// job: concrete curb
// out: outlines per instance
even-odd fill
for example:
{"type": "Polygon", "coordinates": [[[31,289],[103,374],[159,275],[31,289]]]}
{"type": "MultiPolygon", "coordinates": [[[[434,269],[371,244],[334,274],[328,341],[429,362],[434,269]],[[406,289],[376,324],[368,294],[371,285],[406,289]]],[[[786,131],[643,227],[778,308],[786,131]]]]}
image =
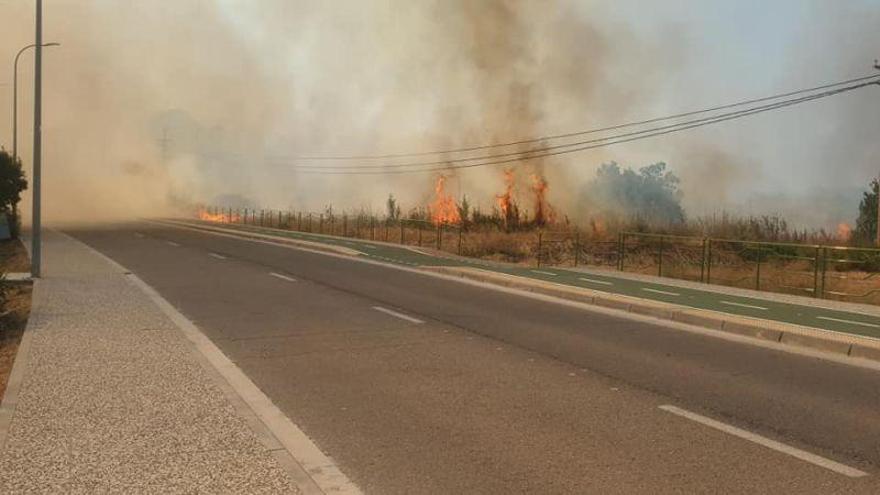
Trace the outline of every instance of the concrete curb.
{"type": "Polygon", "coordinates": [[[227,234],[246,238],[271,241],[277,243],[284,243],[319,251],[323,251],[350,256],[357,256],[367,254],[357,250],[340,246],[333,246],[317,242],[288,238],[288,237],[264,234],[235,229],[228,229],[204,225],[200,225],[188,222],[169,220],[149,220],[150,222],[160,224],[170,225],[181,228],[187,228],[197,230],[227,234]]]}
{"type": "Polygon", "coordinates": [[[272,454],[287,473],[303,495],[337,494],[344,495],[361,495],[361,491],[315,443],[272,402],[270,398],[191,321],[181,313],[157,291],[122,265],[103,253],[62,232],[58,232],[72,241],[79,243],[112,266],[151,300],[158,308],[181,332],[201,366],[205,369],[250,428],[256,439],[272,454]]]}
{"type": "Polygon", "coordinates": [[[880,341],[864,337],[839,333],[820,329],[725,314],[708,310],[701,310],[678,305],[648,301],[632,297],[605,293],[583,288],[577,288],[543,281],[535,280],[468,267],[433,266],[421,268],[425,270],[455,276],[471,280],[518,289],[564,299],[672,321],[791,346],[880,362],[880,341]]]}
{"type": "Polygon", "coordinates": [[[37,296],[40,285],[38,280],[34,280],[33,285],[30,314],[15,356],[5,392],[0,403],[0,452],[4,448],[14,414],[18,403],[18,399],[25,376],[29,360],[31,343],[36,327],[35,319],[33,316],[38,309],[40,300],[37,296]]]}

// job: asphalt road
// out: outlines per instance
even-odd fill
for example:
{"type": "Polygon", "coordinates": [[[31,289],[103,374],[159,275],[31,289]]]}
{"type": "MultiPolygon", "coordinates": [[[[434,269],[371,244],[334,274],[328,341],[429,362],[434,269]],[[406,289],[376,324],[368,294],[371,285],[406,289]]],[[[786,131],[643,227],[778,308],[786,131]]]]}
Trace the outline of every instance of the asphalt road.
{"type": "Polygon", "coordinates": [[[880,338],[880,317],[863,312],[836,308],[810,302],[805,304],[787,302],[759,295],[752,297],[734,294],[711,285],[695,288],[618,276],[613,270],[602,274],[558,267],[533,268],[492,262],[471,258],[440,256],[386,243],[380,244],[350,238],[287,230],[271,229],[252,225],[211,223],[192,221],[193,225],[261,233],[334,245],[360,251],[362,257],[405,266],[454,266],[475,267],[486,270],[604,292],[623,295],[740,316],[752,317],[850,334],[880,338]]]}
{"type": "Polygon", "coordinates": [[[676,330],[663,326],[349,259],[186,230],[140,224],[103,230],[68,231],[133,271],[189,317],[367,493],[575,493],[692,492],[879,493],[880,485],[880,372],[676,330]],[[740,437],[661,408],[666,404],[742,430],[740,437]],[[781,443],[778,451],[758,444],[750,434],[781,443]],[[849,467],[868,474],[853,478],[839,472],[849,467]],[[809,462],[796,457],[800,451],[822,457],[809,462]]]}

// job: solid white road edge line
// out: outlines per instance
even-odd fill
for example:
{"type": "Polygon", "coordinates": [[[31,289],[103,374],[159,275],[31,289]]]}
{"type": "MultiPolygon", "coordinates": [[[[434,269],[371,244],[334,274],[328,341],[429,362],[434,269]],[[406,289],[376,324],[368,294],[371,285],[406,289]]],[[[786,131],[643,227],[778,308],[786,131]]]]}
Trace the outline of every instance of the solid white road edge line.
{"type": "Polygon", "coordinates": [[[389,309],[378,306],[373,306],[373,309],[380,312],[417,324],[425,323],[424,321],[389,309]]]}
{"type": "Polygon", "coordinates": [[[868,473],[837,462],[767,438],[756,434],[709,418],[671,405],[661,405],[657,407],[665,411],[746,440],[794,457],[818,466],[849,477],[865,477],[868,473]]]}
{"type": "Polygon", "coordinates": [[[211,252],[210,254],[209,252],[209,256],[214,257],[214,258],[223,260],[227,259],[227,257],[216,253],[211,252]]]}
{"type": "Polygon", "coordinates": [[[294,278],[281,274],[274,272],[270,272],[269,275],[286,281],[293,282],[297,282],[294,278]]]}
{"type": "Polygon", "coordinates": [[[577,279],[590,283],[610,286],[614,284],[611,282],[602,280],[580,277],[577,279]]]}
{"type": "Polygon", "coordinates": [[[754,305],[740,303],[729,301],[721,300],[720,303],[726,305],[746,308],[760,310],[768,310],[768,308],[754,305]]]}
{"type": "Polygon", "coordinates": [[[819,319],[838,322],[869,327],[876,328],[880,328],[880,325],[850,320],[833,318],[834,317],[817,316],[817,319],[819,319]]]}
{"type": "Polygon", "coordinates": [[[680,296],[680,293],[649,288],[642,288],[643,292],[644,291],[660,294],[674,296],[680,296]]]}
{"type": "Polygon", "coordinates": [[[362,491],[340,470],[338,466],[251,381],[249,377],[228,358],[199,328],[149,285],[113,259],[89,245],[63,232],[54,231],[81,244],[107,261],[127,276],[132,283],[149,296],[164,314],[169,317],[199,354],[240,398],[289,455],[296,465],[293,472],[287,471],[303,492],[308,494],[317,493],[310,486],[316,486],[320,492],[347,495],[361,495],[362,491]]]}

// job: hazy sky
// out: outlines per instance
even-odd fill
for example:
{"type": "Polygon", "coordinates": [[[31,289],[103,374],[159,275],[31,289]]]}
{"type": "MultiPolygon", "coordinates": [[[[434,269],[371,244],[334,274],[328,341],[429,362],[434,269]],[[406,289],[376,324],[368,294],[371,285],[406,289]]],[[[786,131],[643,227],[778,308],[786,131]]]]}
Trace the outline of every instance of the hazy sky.
{"type": "MultiPolygon", "coordinates": [[[[64,46],[45,50],[45,129],[46,211],[58,217],[139,214],[168,208],[174,200],[210,201],[223,194],[239,194],[267,207],[379,207],[392,192],[408,207],[426,203],[430,196],[432,177],[315,177],[296,174],[282,162],[267,162],[265,155],[398,152],[462,146],[585,129],[732,102],[870,74],[873,58],[880,58],[880,1],[554,1],[512,2],[467,0],[397,1],[190,0],[45,0],[45,39],[64,46]],[[159,143],[164,131],[167,138],[164,155],[159,143]]],[[[859,191],[880,168],[880,86],[816,102],[670,136],[552,159],[538,165],[550,182],[550,199],[575,217],[590,215],[576,209],[583,185],[604,160],[636,167],[663,160],[681,177],[685,203],[691,215],[733,208],[746,213],[782,213],[801,223],[828,225],[854,218],[859,191]]],[[[19,47],[33,41],[31,0],[0,0],[0,61],[0,115],[11,115],[12,58],[19,47]]],[[[488,204],[503,185],[499,168],[459,174],[450,184],[479,204],[488,204]]],[[[30,168],[32,63],[27,59],[21,64],[20,151],[30,168]]],[[[10,117],[0,119],[0,144],[11,147],[10,117]]]]}

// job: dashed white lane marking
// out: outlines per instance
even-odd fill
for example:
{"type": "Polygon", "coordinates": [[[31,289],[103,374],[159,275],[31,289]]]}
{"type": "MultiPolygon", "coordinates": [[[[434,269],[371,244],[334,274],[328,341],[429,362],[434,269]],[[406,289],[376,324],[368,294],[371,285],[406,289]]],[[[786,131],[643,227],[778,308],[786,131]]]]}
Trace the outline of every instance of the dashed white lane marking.
{"type": "Polygon", "coordinates": [[[294,278],[281,274],[274,272],[270,272],[269,275],[289,282],[297,282],[294,278]]]}
{"type": "Polygon", "coordinates": [[[178,247],[181,245],[173,241],[166,241],[166,245],[167,244],[174,247],[178,247]]]}
{"type": "Polygon", "coordinates": [[[594,284],[605,285],[611,286],[614,283],[607,281],[580,277],[579,280],[594,284]]]}
{"type": "Polygon", "coordinates": [[[731,306],[742,307],[751,309],[762,310],[768,310],[768,308],[754,305],[740,303],[729,301],[725,301],[723,300],[719,303],[731,306]]]}
{"type": "Polygon", "coordinates": [[[874,328],[880,328],[880,325],[850,320],[834,318],[833,317],[817,316],[817,319],[819,319],[838,322],[856,325],[869,327],[874,328]]]}
{"type": "Polygon", "coordinates": [[[217,253],[210,252],[209,255],[209,256],[214,257],[214,258],[223,260],[227,259],[227,257],[219,254],[217,253]]]}
{"type": "Polygon", "coordinates": [[[557,276],[557,274],[552,272],[539,270],[531,270],[532,273],[540,274],[545,275],[553,276],[557,276]]]}
{"type": "Polygon", "coordinates": [[[423,321],[401,313],[385,308],[378,306],[373,306],[373,309],[386,314],[408,321],[412,323],[419,324],[424,323],[423,321]]]}
{"type": "Polygon", "coordinates": [[[868,473],[837,462],[773,440],[756,434],[671,405],[660,405],[660,409],[671,413],[752,442],[824,468],[849,477],[867,477],[868,473]]]}
{"type": "Polygon", "coordinates": [[[642,288],[643,291],[672,296],[680,296],[680,293],[656,289],[648,288],[642,288]]]}
{"type": "Polygon", "coordinates": [[[144,238],[145,236],[144,234],[139,232],[136,232],[134,233],[135,237],[140,238],[144,238]]]}

